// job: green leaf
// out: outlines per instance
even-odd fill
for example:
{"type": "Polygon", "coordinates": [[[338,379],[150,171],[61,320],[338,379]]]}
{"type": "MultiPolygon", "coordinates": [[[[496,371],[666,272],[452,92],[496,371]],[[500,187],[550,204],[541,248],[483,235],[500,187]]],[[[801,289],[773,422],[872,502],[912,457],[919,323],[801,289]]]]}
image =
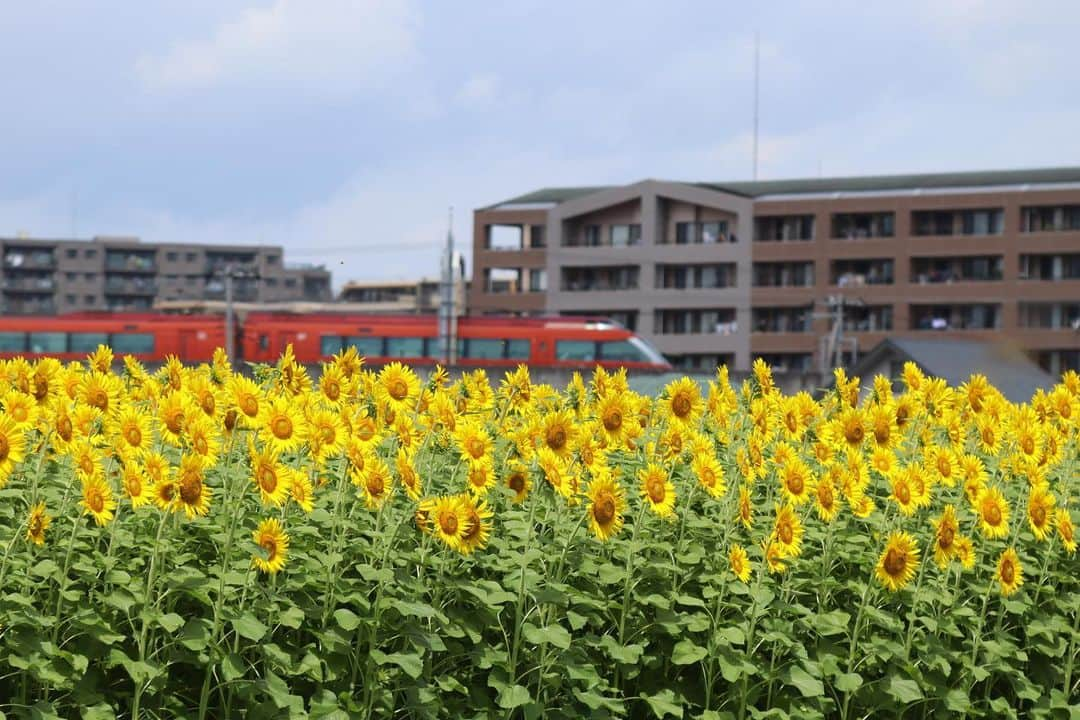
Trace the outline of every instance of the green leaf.
{"type": "Polygon", "coordinates": [[[636,664],[640,659],[644,650],[644,646],[637,644],[632,644],[625,646],[619,645],[616,639],[610,635],[605,635],[600,640],[600,647],[614,660],[623,664],[636,664]]]}
{"type": "Polygon", "coordinates": [[[49,577],[57,574],[60,569],[56,562],[50,559],[44,559],[31,568],[30,573],[35,576],[42,577],[49,577]]]}
{"type": "Polygon", "coordinates": [[[906,704],[916,702],[923,699],[923,694],[917,683],[911,679],[902,677],[896,674],[892,674],[886,681],[884,688],[888,694],[902,704],[906,704]]]}
{"type": "Polygon", "coordinates": [[[185,623],[184,619],[179,614],[173,613],[168,613],[158,617],[158,624],[167,632],[171,634],[183,627],[185,623]]]}
{"type": "Polygon", "coordinates": [[[227,681],[230,682],[243,676],[246,670],[245,664],[238,654],[230,653],[223,658],[221,664],[223,678],[227,681]]]}
{"type": "Polygon", "coordinates": [[[253,641],[258,641],[262,639],[268,631],[268,627],[260,621],[251,613],[247,612],[239,618],[232,621],[233,628],[240,636],[253,641]]]}
{"type": "Polygon", "coordinates": [[[835,687],[840,691],[849,693],[857,690],[863,685],[863,678],[857,673],[842,673],[836,677],[835,687]]]}
{"type": "Polygon", "coordinates": [[[706,657],[708,653],[707,649],[698,645],[689,639],[683,639],[674,646],[671,656],[671,662],[676,665],[689,665],[698,662],[706,657]]]}
{"type": "Polygon", "coordinates": [[[528,704],[531,700],[531,696],[527,688],[516,684],[505,688],[499,693],[498,702],[499,707],[509,710],[528,704]]]}
{"type": "Polygon", "coordinates": [[[355,630],[360,624],[361,620],[355,613],[345,608],[340,608],[333,613],[335,620],[342,629],[348,632],[355,630]]]}
{"type": "Polygon", "coordinates": [[[414,679],[418,678],[423,672],[423,661],[419,654],[411,653],[412,654],[398,653],[386,654],[376,649],[371,651],[371,656],[379,665],[392,664],[396,664],[410,677],[414,679]]]}
{"type": "Polygon", "coordinates": [[[850,614],[841,610],[834,610],[830,612],[819,614],[811,620],[813,629],[821,636],[829,636],[847,633],[850,627],[851,618],[850,614]]]}
{"type": "Polygon", "coordinates": [[[672,715],[677,718],[683,718],[683,708],[678,702],[674,692],[669,688],[655,695],[651,695],[642,694],[642,698],[646,701],[652,711],[657,718],[663,718],[668,715],[672,715]]]}
{"type": "Polygon", "coordinates": [[[282,626],[294,629],[299,629],[305,620],[305,616],[303,611],[297,607],[292,606],[280,613],[278,617],[278,621],[282,626]]]}
{"type": "Polygon", "coordinates": [[[801,665],[795,664],[789,666],[782,674],[782,679],[786,684],[797,688],[803,697],[819,697],[824,695],[824,686],[821,680],[809,674],[801,665]]]}
{"type": "Polygon", "coordinates": [[[947,709],[951,712],[965,714],[970,710],[971,704],[967,692],[958,688],[953,688],[947,692],[944,698],[947,709]]]}
{"type": "Polygon", "coordinates": [[[561,649],[569,649],[571,642],[571,637],[568,631],[564,628],[556,624],[547,626],[543,628],[539,628],[534,625],[528,623],[523,626],[523,635],[527,641],[535,645],[550,644],[561,649]]]}

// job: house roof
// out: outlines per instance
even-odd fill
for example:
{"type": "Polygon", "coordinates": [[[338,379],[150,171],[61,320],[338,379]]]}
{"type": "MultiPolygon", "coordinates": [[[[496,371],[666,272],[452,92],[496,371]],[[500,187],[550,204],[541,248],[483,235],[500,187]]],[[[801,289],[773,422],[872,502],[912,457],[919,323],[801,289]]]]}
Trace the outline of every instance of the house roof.
{"type": "MultiPolygon", "coordinates": [[[[781,195],[850,192],[882,192],[908,190],[1023,185],[1039,185],[1080,182],[1080,167],[1059,167],[1053,168],[867,176],[751,181],[709,182],[689,182],[685,184],[755,198],[770,195],[781,195]]],[[[597,192],[611,189],[616,186],[578,186],[574,187],[547,187],[506,200],[491,207],[506,205],[557,204],[597,192]]]]}
{"type": "Polygon", "coordinates": [[[1028,402],[1038,388],[1049,389],[1055,380],[1035,364],[1020,350],[1010,345],[972,340],[892,338],[882,341],[859,360],[851,370],[852,375],[865,376],[876,366],[887,359],[893,358],[901,362],[912,361],[929,375],[944,379],[953,387],[968,381],[973,373],[983,374],[1011,402],[1028,402]]]}

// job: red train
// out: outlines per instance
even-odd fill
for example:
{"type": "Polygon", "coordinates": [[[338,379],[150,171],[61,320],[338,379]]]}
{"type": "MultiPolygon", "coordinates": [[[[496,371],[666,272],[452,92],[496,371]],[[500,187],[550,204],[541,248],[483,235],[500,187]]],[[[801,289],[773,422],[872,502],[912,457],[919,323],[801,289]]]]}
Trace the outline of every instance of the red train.
{"type": "MultiPolygon", "coordinates": [[[[12,317],[0,319],[0,358],[52,356],[65,360],[82,359],[100,344],[109,344],[118,355],[129,354],[144,362],[159,362],[172,354],[187,362],[209,361],[215,348],[225,345],[225,321],[221,315],[177,315],[121,313],[81,313],[49,317],[12,317]]],[[[524,362],[532,367],[560,367],[590,369],[598,364],[610,368],[662,371],[672,367],[655,348],[629,330],[603,319],[551,317],[547,318],[463,317],[457,323],[457,365],[468,367],[512,367],[524,362]]],[[[372,366],[398,360],[415,365],[432,365],[440,360],[437,318],[430,316],[398,316],[321,313],[310,314],[251,312],[237,321],[237,350],[240,360],[272,363],[291,342],[298,361],[308,364],[320,363],[348,346],[354,346],[372,366]]]]}

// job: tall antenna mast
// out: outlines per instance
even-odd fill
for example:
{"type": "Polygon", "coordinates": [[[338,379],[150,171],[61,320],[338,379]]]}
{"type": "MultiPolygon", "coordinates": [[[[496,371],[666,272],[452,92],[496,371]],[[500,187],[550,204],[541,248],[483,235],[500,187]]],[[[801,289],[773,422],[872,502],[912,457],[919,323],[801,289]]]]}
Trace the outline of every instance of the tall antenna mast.
{"type": "Polygon", "coordinates": [[[755,30],[754,43],[754,82],[753,105],[753,180],[758,180],[758,146],[759,124],[759,33],[755,30]]]}
{"type": "Polygon", "coordinates": [[[454,303],[455,299],[454,244],[452,232],[453,216],[453,208],[451,207],[448,214],[448,227],[442,267],[441,271],[439,321],[440,349],[440,357],[445,366],[452,365],[455,361],[456,328],[454,303]]]}

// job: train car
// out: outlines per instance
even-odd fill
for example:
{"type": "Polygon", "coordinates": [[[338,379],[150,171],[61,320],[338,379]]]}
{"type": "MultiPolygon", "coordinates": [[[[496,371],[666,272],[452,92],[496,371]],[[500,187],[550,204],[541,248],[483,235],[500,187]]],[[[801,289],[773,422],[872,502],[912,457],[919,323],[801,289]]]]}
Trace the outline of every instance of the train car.
{"type": "Polygon", "coordinates": [[[143,362],[163,362],[168,355],[174,355],[186,362],[210,361],[215,348],[225,345],[225,320],[218,316],[180,316],[145,313],[97,313],[87,312],[55,316],[13,317],[0,317],[0,359],[21,356],[32,358],[49,356],[64,360],[83,360],[101,344],[109,345],[117,356],[131,355],[143,362]]]}
{"type": "MultiPolygon", "coordinates": [[[[460,366],[508,368],[524,363],[532,367],[559,367],[590,370],[598,364],[607,368],[625,367],[632,370],[668,371],[672,367],[655,348],[632,332],[603,318],[555,317],[529,318],[493,317],[463,317],[457,323],[457,359],[460,366]]],[[[373,365],[380,365],[397,360],[414,365],[432,365],[439,361],[439,344],[437,318],[433,316],[259,313],[253,311],[244,320],[241,344],[244,360],[258,362],[274,362],[291,342],[298,361],[305,363],[324,361],[347,347],[353,347],[373,365]]]]}

